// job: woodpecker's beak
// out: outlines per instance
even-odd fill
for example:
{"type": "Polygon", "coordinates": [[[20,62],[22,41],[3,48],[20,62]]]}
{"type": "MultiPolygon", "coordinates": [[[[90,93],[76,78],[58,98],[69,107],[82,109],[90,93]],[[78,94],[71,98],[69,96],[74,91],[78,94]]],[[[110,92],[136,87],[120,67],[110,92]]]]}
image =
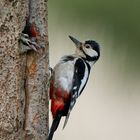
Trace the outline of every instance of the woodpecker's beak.
{"type": "Polygon", "coordinates": [[[73,41],[76,46],[76,47],[80,47],[80,46],[82,43],[73,37],[69,35],[69,38],[73,41]]]}

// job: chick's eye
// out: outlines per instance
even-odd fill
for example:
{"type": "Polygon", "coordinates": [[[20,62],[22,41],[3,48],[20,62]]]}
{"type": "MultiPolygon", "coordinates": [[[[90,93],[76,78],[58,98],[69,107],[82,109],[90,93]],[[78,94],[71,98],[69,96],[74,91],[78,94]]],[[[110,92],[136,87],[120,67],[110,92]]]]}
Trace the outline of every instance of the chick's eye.
{"type": "Polygon", "coordinates": [[[90,48],[90,46],[88,45],[85,46],[86,48],[90,48]]]}

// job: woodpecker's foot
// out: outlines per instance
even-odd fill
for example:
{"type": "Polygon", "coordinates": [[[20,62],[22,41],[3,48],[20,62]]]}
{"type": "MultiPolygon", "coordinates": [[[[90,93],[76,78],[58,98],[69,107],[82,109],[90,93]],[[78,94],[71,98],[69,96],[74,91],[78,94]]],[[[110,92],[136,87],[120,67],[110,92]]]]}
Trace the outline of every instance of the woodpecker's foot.
{"type": "Polygon", "coordinates": [[[21,33],[20,39],[19,40],[24,46],[25,47],[21,49],[21,52],[27,52],[29,50],[33,50],[37,52],[40,47],[41,49],[41,46],[36,43],[36,42],[31,40],[28,35],[28,34],[21,33]]]}
{"type": "Polygon", "coordinates": [[[45,76],[45,80],[47,83],[47,87],[50,87],[50,85],[53,75],[54,72],[52,68],[50,67],[49,66],[48,71],[45,76]],[[46,80],[47,78],[47,82],[46,80]]]}
{"type": "Polygon", "coordinates": [[[49,79],[50,81],[54,73],[54,71],[50,66],[49,69],[49,79]]]}

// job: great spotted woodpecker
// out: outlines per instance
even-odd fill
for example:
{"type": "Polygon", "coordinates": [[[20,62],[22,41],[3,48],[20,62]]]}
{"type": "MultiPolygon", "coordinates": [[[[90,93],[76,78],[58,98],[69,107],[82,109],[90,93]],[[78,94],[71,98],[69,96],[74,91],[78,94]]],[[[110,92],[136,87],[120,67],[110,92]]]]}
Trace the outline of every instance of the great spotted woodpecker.
{"type": "Polygon", "coordinates": [[[92,40],[88,40],[83,43],[71,36],[69,36],[70,38],[74,43],[76,47],[76,53],[72,55],[63,56],[56,66],[54,67],[50,85],[50,90],[51,110],[53,118],[52,126],[51,126],[47,140],[52,140],[54,133],[56,130],[58,126],[62,116],[66,116],[63,128],[66,126],[70,113],[76,102],[76,99],[79,97],[83,90],[88,80],[91,68],[95,62],[99,59],[100,55],[100,48],[98,43],[92,40]]]}

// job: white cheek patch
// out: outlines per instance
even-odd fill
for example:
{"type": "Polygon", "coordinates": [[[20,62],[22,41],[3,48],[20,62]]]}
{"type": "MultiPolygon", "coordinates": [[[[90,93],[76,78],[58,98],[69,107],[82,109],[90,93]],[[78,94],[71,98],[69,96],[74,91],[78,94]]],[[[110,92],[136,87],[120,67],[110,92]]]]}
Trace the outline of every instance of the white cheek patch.
{"type": "Polygon", "coordinates": [[[94,50],[91,51],[91,56],[98,56],[98,53],[94,50]]]}
{"type": "Polygon", "coordinates": [[[97,57],[98,55],[98,54],[95,50],[91,49],[86,49],[85,47],[85,50],[86,54],[90,56],[91,57],[97,57]]]}

